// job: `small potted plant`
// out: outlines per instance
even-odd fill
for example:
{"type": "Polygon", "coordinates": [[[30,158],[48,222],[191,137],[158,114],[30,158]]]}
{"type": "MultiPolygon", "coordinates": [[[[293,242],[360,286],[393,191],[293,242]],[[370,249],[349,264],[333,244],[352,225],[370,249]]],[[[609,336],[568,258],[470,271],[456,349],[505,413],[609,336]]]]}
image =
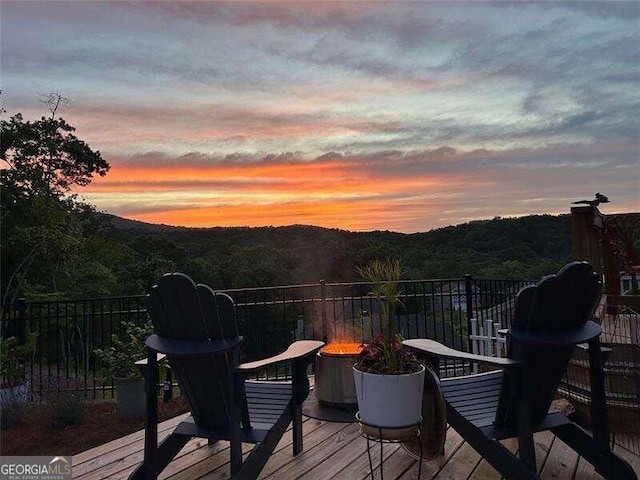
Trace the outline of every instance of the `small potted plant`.
{"type": "Polygon", "coordinates": [[[144,379],[141,371],[136,366],[135,362],[146,357],[145,339],[154,332],[150,321],[139,327],[132,322],[122,322],[123,333],[122,338],[116,334],[111,335],[111,347],[107,349],[98,349],[94,351],[97,357],[104,367],[112,376],[115,388],[119,414],[125,418],[139,418],[145,415],[145,394],[144,379]]]}
{"type": "Polygon", "coordinates": [[[16,401],[26,402],[28,398],[28,383],[26,379],[26,373],[25,364],[31,357],[35,349],[37,338],[37,333],[28,333],[24,343],[20,343],[16,337],[0,337],[0,403],[4,404],[16,401]]]}
{"type": "Polygon", "coordinates": [[[402,268],[399,260],[374,261],[365,267],[357,269],[363,279],[372,284],[372,295],[379,301],[381,313],[380,332],[375,333],[366,341],[353,369],[359,412],[359,419],[364,426],[386,428],[386,433],[381,432],[387,438],[408,433],[401,428],[415,426],[421,419],[422,396],[425,374],[425,367],[421,365],[402,343],[402,338],[398,331],[395,310],[401,304],[399,286],[402,274],[402,268]]]}

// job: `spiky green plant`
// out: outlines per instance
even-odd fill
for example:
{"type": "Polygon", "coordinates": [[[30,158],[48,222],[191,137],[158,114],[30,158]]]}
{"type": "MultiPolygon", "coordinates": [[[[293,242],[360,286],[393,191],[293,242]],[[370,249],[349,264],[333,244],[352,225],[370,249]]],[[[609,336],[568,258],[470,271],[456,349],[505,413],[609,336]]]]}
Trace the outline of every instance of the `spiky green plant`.
{"type": "MultiPolygon", "coordinates": [[[[371,333],[371,337],[363,345],[363,349],[357,360],[356,366],[359,370],[371,373],[388,375],[409,373],[416,371],[417,363],[415,358],[402,343],[402,338],[398,331],[396,312],[398,305],[403,306],[400,297],[400,281],[404,272],[400,260],[393,260],[387,259],[383,261],[375,260],[363,267],[356,268],[358,272],[364,280],[371,284],[371,295],[379,302],[381,311],[381,320],[386,323],[386,332],[371,333]]],[[[381,329],[385,331],[385,326],[381,324],[381,329]]]]}
{"type": "Polygon", "coordinates": [[[363,267],[357,267],[357,271],[365,281],[371,283],[371,295],[375,297],[380,304],[382,317],[386,322],[387,326],[387,335],[390,339],[398,333],[396,314],[397,305],[403,305],[400,299],[400,282],[404,272],[400,260],[396,259],[395,260],[387,259],[383,261],[376,259],[363,267]]]}

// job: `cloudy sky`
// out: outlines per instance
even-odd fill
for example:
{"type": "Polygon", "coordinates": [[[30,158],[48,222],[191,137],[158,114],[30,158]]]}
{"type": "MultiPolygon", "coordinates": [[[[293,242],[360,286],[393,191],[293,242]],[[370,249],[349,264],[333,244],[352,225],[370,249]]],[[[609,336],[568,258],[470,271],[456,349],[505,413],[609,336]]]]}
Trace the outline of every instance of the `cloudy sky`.
{"type": "Polygon", "coordinates": [[[99,150],[112,167],[108,175],[78,192],[101,210],[137,220],[188,226],[249,226],[304,224],[360,230],[385,229],[412,233],[477,219],[544,213],[568,213],[572,201],[592,198],[595,192],[605,193],[613,202],[600,208],[605,213],[640,210],[640,2],[503,3],[307,2],[220,3],[206,2],[15,2],[1,1],[1,51],[2,85],[6,116],[18,112],[34,120],[47,112],[38,95],[59,90],[73,101],[59,112],[92,148],[99,150]]]}

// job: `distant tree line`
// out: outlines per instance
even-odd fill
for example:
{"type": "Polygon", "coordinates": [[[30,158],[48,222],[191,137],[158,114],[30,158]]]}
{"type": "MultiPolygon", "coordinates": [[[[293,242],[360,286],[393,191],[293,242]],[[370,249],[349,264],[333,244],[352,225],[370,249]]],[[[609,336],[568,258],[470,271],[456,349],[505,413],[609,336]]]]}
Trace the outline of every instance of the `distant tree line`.
{"type": "MultiPolygon", "coordinates": [[[[520,218],[482,221],[411,235],[382,231],[360,233],[306,226],[247,228],[167,228],[162,231],[150,231],[142,224],[135,228],[119,229],[112,217],[89,211],[72,210],[66,214],[75,219],[74,235],[63,236],[75,248],[68,248],[62,258],[59,251],[49,248],[40,252],[24,279],[21,294],[29,298],[74,298],[146,293],[162,274],[172,271],[181,271],[216,289],[315,283],[322,279],[331,282],[361,281],[355,269],[375,259],[396,258],[401,260],[407,279],[460,277],[467,273],[479,278],[535,279],[557,270],[571,258],[571,236],[569,216],[532,216],[520,218]]],[[[4,248],[3,264],[16,264],[20,258],[12,259],[13,251],[4,248]]],[[[8,269],[2,269],[3,289],[6,284],[8,269]]],[[[60,227],[51,227],[50,236],[57,236],[60,227]]]]}

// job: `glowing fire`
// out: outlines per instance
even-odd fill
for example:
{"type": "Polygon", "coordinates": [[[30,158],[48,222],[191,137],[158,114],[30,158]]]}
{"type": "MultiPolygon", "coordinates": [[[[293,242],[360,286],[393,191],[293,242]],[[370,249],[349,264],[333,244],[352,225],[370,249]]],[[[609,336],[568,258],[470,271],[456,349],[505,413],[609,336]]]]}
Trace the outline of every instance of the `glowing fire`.
{"type": "Polygon", "coordinates": [[[360,343],[352,342],[333,342],[324,346],[321,350],[321,355],[338,356],[353,356],[357,355],[361,352],[362,348],[360,343]]]}

